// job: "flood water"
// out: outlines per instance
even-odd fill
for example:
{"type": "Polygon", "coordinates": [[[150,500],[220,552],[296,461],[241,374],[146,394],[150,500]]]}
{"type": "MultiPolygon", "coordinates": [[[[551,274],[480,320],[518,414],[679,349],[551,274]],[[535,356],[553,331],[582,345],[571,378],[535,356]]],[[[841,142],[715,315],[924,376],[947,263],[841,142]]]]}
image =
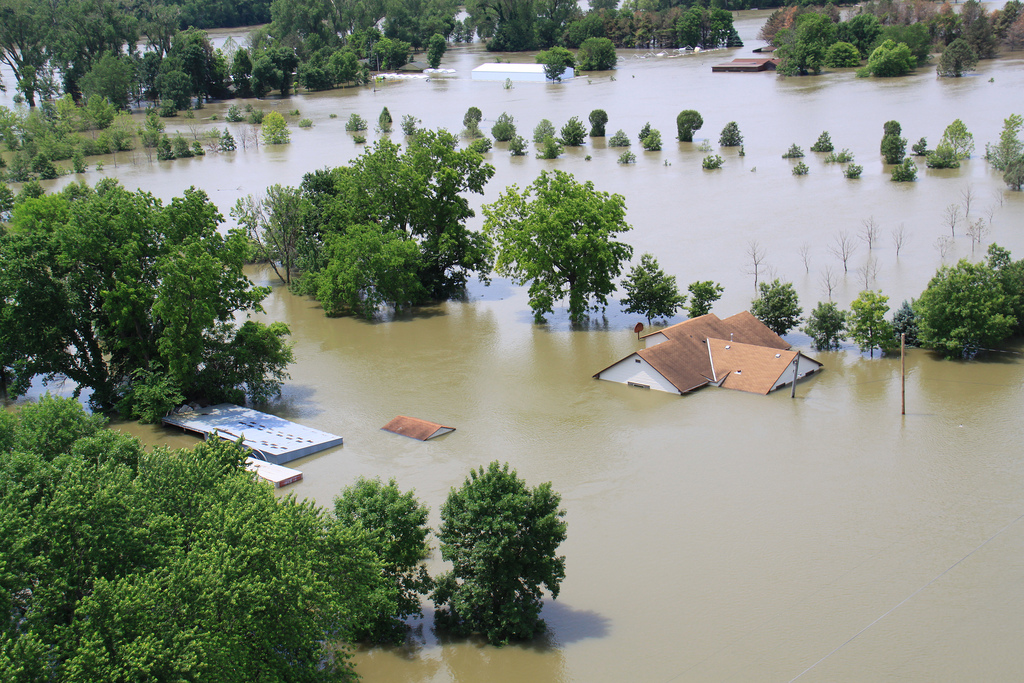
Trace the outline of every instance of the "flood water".
{"type": "MultiPolygon", "coordinates": [[[[394,478],[430,506],[433,525],[446,495],[472,468],[496,459],[509,462],[531,485],[549,480],[562,495],[568,526],[566,577],[559,599],[544,606],[550,633],[536,642],[499,649],[434,634],[430,607],[404,648],[359,651],[357,669],[368,681],[805,681],[809,682],[1023,680],[1024,479],[1021,346],[971,362],[942,361],[922,350],[907,354],[907,416],[900,416],[899,358],[869,358],[850,346],[837,353],[814,353],[800,332],[788,339],[825,364],[825,371],[797,387],[766,397],[710,388],[682,397],[596,381],[590,376],[636,348],[635,321],[616,305],[585,328],[571,329],[563,307],[544,325],[533,324],[524,290],[501,279],[471,286],[469,298],[374,321],[327,319],[314,301],[291,295],[266,272],[253,268],[254,280],[276,285],[262,317],[290,324],[297,362],[273,413],[344,436],[345,446],[295,462],[306,478],[286,491],[325,504],[358,476],[394,478]],[[455,432],[425,444],[379,430],[399,413],[455,426],[455,432]]],[[[851,71],[786,81],[769,74],[711,74],[710,65],[749,54],[767,12],[750,12],[737,23],[747,48],[676,58],[623,52],[619,70],[558,85],[472,82],[470,69],[493,58],[476,46],[452,48],[442,66],[458,70],[450,76],[260,102],[313,119],[312,130],[293,128],[291,145],[174,162],[149,162],[141,152],[111,160],[87,182],[109,175],[168,199],[192,184],[205,189],[226,215],[237,198],[275,183],[297,184],[308,170],[347,163],[360,149],[343,129],[350,112],[374,122],[382,107],[421,118],[424,126],[458,130],[469,105],[483,109],[485,131],[506,110],[526,137],[542,117],[560,125],[597,107],[609,113],[608,134],[622,127],[633,139],[647,120],[663,134],[664,151],[638,154],[635,166],[616,165],[619,152],[595,140],[552,161],[488,154],[497,171],[478,207],[513,182],[525,187],[544,169],[559,168],[626,198],[635,257],[648,250],[683,284],[711,278],[726,288],[714,311],[724,317],[747,307],[754,290],[746,249],[757,240],[776,276],[794,282],[806,311],[826,296],[819,281],[826,266],[839,274],[833,298],[845,308],[864,286],[864,265],[893,304],[919,295],[940,264],[972,255],[962,224],[943,260],[935,241],[950,232],[941,214],[970,187],[972,220],[983,218],[992,229],[975,257],[993,240],[1024,258],[1024,195],[1011,192],[980,157],[1010,113],[1023,113],[1024,56],[980,64],[976,75],[937,80],[933,67],[899,80],[856,79],[851,71]],[[884,121],[896,118],[911,143],[924,135],[932,146],[956,117],[975,135],[976,156],[954,171],[920,170],[917,183],[892,183],[877,154],[884,121]],[[739,122],[747,156],[726,149],[721,171],[703,172],[696,145],[673,140],[675,115],[693,107],[706,121],[696,136],[714,142],[727,121],[739,122]],[[823,129],[865,167],[855,182],[809,153],[810,175],[795,178],[781,155],[794,142],[807,150],[823,129]],[[828,248],[840,230],[855,236],[872,216],[881,228],[872,251],[861,241],[846,274],[828,248]],[[910,239],[897,258],[889,232],[902,222],[910,239]]],[[[190,437],[152,427],[129,427],[149,443],[194,444],[190,437]]],[[[200,116],[227,108],[211,104],[200,116]]]]}

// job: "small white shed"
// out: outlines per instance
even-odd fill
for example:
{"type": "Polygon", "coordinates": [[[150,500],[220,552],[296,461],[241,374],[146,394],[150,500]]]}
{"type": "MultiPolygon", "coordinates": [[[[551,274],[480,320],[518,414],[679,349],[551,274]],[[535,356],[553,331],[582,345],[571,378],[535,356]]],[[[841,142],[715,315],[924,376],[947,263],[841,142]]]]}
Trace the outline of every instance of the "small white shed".
{"type": "MultiPolygon", "coordinates": [[[[546,82],[543,64],[536,64],[486,63],[472,70],[472,80],[504,81],[508,79],[519,81],[546,82]]],[[[574,68],[567,68],[562,75],[562,80],[574,78],[574,68]]]]}

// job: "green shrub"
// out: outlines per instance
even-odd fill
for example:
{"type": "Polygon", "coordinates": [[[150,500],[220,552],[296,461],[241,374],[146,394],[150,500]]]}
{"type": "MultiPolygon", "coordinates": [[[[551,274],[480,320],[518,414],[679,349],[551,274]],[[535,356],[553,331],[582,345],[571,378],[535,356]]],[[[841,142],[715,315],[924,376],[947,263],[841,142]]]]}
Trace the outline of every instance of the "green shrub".
{"type": "Polygon", "coordinates": [[[631,142],[628,136],[620,128],[608,141],[608,147],[626,147],[630,146],[631,142]]]}
{"type": "Polygon", "coordinates": [[[737,123],[733,121],[726,124],[721,133],[719,144],[726,147],[733,146],[741,146],[743,143],[743,137],[738,127],[737,123]]]}
{"type": "Polygon", "coordinates": [[[527,142],[526,139],[519,135],[514,135],[508,142],[508,146],[511,156],[521,156],[525,155],[527,142]]]}
{"type": "Polygon", "coordinates": [[[702,160],[702,165],[705,170],[711,170],[720,169],[724,163],[724,159],[719,155],[708,155],[702,160]]]}
{"type": "Polygon", "coordinates": [[[193,156],[191,147],[186,139],[179,133],[171,140],[175,157],[180,158],[188,158],[193,156]]]}
{"type": "Polygon", "coordinates": [[[303,118],[298,121],[297,125],[301,128],[312,128],[313,122],[308,118],[303,118]]]}
{"type": "Polygon", "coordinates": [[[805,156],[804,152],[799,146],[794,143],[787,152],[782,155],[782,158],[786,159],[797,158],[801,158],[805,156]]]}
{"type": "Polygon", "coordinates": [[[353,141],[357,144],[362,144],[366,142],[366,136],[361,134],[357,134],[353,136],[353,141]]]}
{"type": "Polygon", "coordinates": [[[828,131],[823,131],[816,142],[810,148],[812,152],[831,152],[835,149],[830,138],[830,135],[828,131]]]}
{"type": "Polygon", "coordinates": [[[561,128],[561,143],[567,146],[582,146],[585,142],[587,134],[587,129],[579,118],[574,116],[561,128]]]}
{"type": "Polygon", "coordinates": [[[618,158],[618,163],[622,164],[626,164],[635,163],[636,157],[634,153],[626,149],[618,158]]]}
{"type": "Polygon", "coordinates": [[[480,154],[488,153],[492,147],[492,143],[490,139],[486,137],[482,137],[475,140],[469,145],[469,149],[473,150],[480,154]]]}
{"type": "Polygon", "coordinates": [[[495,141],[506,142],[511,141],[513,137],[516,137],[516,128],[513,117],[508,114],[503,112],[498,118],[495,124],[492,126],[491,131],[495,141]]]}
{"type": "Polygon", "coordinates": [[[536,155],[538,159],[554,159],[561,155],[563,150],[562,145],[552,136],[548,136],[543,142],[540,152],[536,155]]]}
{"type": "Polygon", "coordinates": [[[661,132],[655,129],[651,129],[648,133],[641,141],[642,145],[646,151],[660,151],[662,148],[662,142],[660,133],[661,132]]]}
{"type": "Polygon", "coordinates": [[[554,126],[548,119],[542,119],[535,128],[533,132],[533,142],[538,143],[543,143],[546,139],[555,137],[556,133],[554,126]]]}
{"type": "Polygon", "coordinates": [[[418,126],[422,121],[415,116],[406,114],[402,117],[401,126],[404,135],[409,136],[415,135],[418,126]]]}
{"type": "Polygon", "coordinates": [[[863,167],[859,165],[852,163],[844,169],[844,174],[846,178],[851,179],[858,179],[862,175],[863,167]]]}
{"type": "Polygon", "coordinates": [[[960,167],[960,162],[953,148],[947,145],[939,144],[937,148],[926,156],[926,164],[928,168],[943,169],[954,169],[960,167]]]}
{"type": "Polygon", "coordinates": [[[247,119],[248,122],[253,125],[258,125],[262,124],[266,114],[263,110],[257,109],[252,109],[249,113],[247,119]]]}
{"type": "Polygon", "coordinates": [[[352,113],[345,127],[346,131],[353,132],[363,131],[367,129],[367,123],[361,116],[356,113],[352,113]]]}
{"type": "Polygon", "coordinates": [[[823,160],[827,163],[846,163],[854,161],[854,156],[848,151],[850,150],[844,148],[843,150],[838,153],[832,152],[827,155],[823,160]]]}
{"type": "Polygon", "coordinates": [[[801,161],[794,166],[792,170],[792,174],[798,176],[807,175],[809,172],[809,167],[805,163],[801,161]]]}
{"type": "Polygon", "coordinates": [[[894,167],[891,178],[895,182],[911,182],[916,180],[917,174],[917,169],[916,165],[910,157],[906,157],[902,163],[894,167]]]}

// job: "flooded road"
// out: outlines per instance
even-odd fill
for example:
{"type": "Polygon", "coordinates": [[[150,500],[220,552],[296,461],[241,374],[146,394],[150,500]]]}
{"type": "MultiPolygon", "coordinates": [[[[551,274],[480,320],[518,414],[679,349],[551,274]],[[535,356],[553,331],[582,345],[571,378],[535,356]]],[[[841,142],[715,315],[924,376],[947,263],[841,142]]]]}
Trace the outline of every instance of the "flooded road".
{"type": "MultiPolygon", "coordinates": [[[[498,648],[441,638],[431,630],[430,608],[406,647],[358,652],[357,669],[369,681],[652,681],[1007,681],[1024,679],[1021,609],[1024,604],[1024,444],[1022,347],[973,362],[944,362],[921,350],[908,354],[907,416],[900,417],[899,358],[869,359],[849,346],[836,353],[814,353],[800,332],[788,339],[825,364],[825,371],[789,391],[765,397],[709,388],[683,398],[594,380],[590,376],[635,349],[634,317],[615,306],[585,329],[571,329],[563,307],[543,327],[533,324],[525,292],[503,280],[471,286],[468,300],[426,307],[392,320],[326,319],[315,302],[291,295],[265,271],[252,269],[254,280],[275,285],[263,318],[290,324],[297,362],[274,413],[345,437],[345,446],[295,462],[306,478],[288,491],[326,504],[356,476],[395,478],[429,505],[434,526],[446,495],[472,468],[494,459],[508,461],[530,485],[551,480],[567,511],[566,578],[558,601],[545,604],[548,637],[527,645],[498,648]],[[424,444],[379,430],[399,413],[455,426],[456,432],[424,444]]],[[[899,302],[919,295],[939,265],[971,254],[971,243],[960,228],[943,260],[935,242],[950,231],[941,214],[970,187],[972,220],[983,217],[992,229],[978,253],[993,240],[1024,258],[1024,195],[1010,192],[979,155],[1023,102],[1024,58],[982,62],[976,75],[937,80],[933,66],[901,80],[856,79],[851,71],[783,81],[771,74],[711,74],[711,65],[749,54],[767,12],[753,12],[737,23],[747,48],[674,58],[623,52],[619,70],[558,85],[472,82],[470,69],[493,58],[477,46],[452,48],[442,66],[457,69],[454,75],[258,103],[313,119],[312,130],[293,128],[291,145],[171,162],[149,162],[141,151],[86,175],[88,183],[108,174],[169,200],[191,184],[205,189],[226,215],[236,199],[274,183],[297,184],[308,170],[345,163],[361,151],[343,128],[352,111],[373,122],[386,105],[396,121],[411,113],[428,126],[458,130],[467,107],[481,107],[485,132],[507,110],[526,138],[542,117],[560,125],[597,107],[609,112],[608,135],[622,127],[633,139],[646,121],[662,132],[663,152],[636,152],[636,165],[617,165],[618,152],[596,140],[553,161],[489,154],[497,173],[475,205],[494,200],[507,184],[525,186],[544,169],[559,168],[626,198],[636,259],[648,250],[683,284],[712,278],[726,288],[714,311],[724,317],[748,306],[754,291],[746,249],[757,240],[776,276],[794,282],[806,312],[826,296],[820,282],[826,267],[838,273],[833,298],[845,308],[867,283],[899,302]],[[892,183],[877,154],[884,121],[898,119],[910,144],[925,135],[932,147],[956,117],[975,135],[976,156],[952,172],[920,169],[917,183],[892,183]],[[865,168],[858,182],[809,153],[810,175],[795,178],[782,154],[795,142],[806,151],[824,129],[865,168]],[[676,113],[693,107],[706,121],[696,139],[709,138],[727,162],[721,171],[704,172],[695,144],[674,141],[676,113]],[[860,239],[846,275],[829,248],[841,230],[855,237],[873,216],[881,233],[871,252],[860,239]],[[746,157],[717,147],[718,132],[735,119],[745,138],[746,157]],[[889,232],[903,223],[910,238],[897,259],[889,232]]],[[[192,438],[151,427],[131,427],[148,442],[190,443],[192,438]]],[[[223,112],[227,105],[210,105],[199,116],[223,112]]]]}

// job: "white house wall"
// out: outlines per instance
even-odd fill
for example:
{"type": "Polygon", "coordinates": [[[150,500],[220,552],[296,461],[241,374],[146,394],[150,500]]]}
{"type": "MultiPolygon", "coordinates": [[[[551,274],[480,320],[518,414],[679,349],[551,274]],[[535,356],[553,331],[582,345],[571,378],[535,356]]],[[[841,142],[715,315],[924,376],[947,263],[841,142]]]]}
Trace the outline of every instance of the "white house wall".
{"type": "MultiPolygon", "coordinates": [[[[822,364],[801,355],[799,358],[798,380],[803,378],[821,368],[822,364]]],[[[792,383],[793,377],[793,369],[794,362],[790,363],[782,374],[772,387],[772,391],[781,387],[792,383]]]]}
{"type": "Polygon", "coordinates": [[[674,386],[652,366],[638,355],[634,353],[599,374],[599,379],[626,384],[634,384],[656,390],[679,394],[679,390],[674,386]]]}
{"type": "Polygon", "coordinates": [[[661,332],[657,332],[649,335],[644,338],[645,344],[645,348],[649,348],[655,345],[663,342],[668,341],[668,337],[661,332]]]}

